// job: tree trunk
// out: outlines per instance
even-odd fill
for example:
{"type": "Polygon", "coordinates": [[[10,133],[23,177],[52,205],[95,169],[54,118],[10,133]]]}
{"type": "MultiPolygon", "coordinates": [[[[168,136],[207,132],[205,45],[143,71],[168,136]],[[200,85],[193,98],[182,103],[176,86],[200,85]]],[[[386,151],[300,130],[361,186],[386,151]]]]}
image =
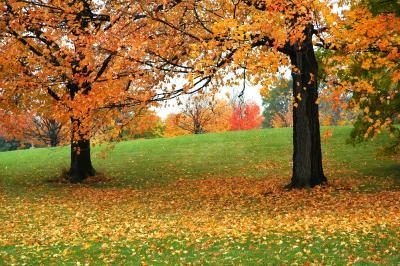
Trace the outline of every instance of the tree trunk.
{"type": "Polygon", "coordinates": [[[58,143],[58,140],[57,140],[53,138],[51,138],[50,142],[50,146],[53,147],[57,147],[58,143]]]}
{"type": "Polygon", "coordinates": [[[50,141],[50,146],[52,147],[57,147],[60,141],[60,136],[61,132],[62,124],[53,119],[49,119],[47,122],[47,125],[48,137],[50,141]]]}
{"type": "Polygon", "coordinates": [[[204,133],[201,123],[198,121],[194,121],[194,134],[200,134],[204,133]]]}
{"type": "Polygon", "coordinates": [[[293,144],[294,148],[293,157],[293,173],[291,183],[288,187],[297,188],[313,187],[325,183],[327,180],[323,172],[320,133],[318,103],[317,105],[318,93],[318,67],[311,39],[311,33],[302,45],[301,49],[293,49],[294,52],[290,54],[291,62],[297,69],[292,70],[293,84],[293,94],[295,101],[293,108],[293,144]]]}
{"type": "Polygon", "coordinates": [[[72,123],[71,148],[71,164],[70,169],[68,173],[68,179],[73,183],[78,183],[83,181],[89,176],[95,176],[95,170],[92,165],[91,159],[90,146],[90,139],[82,135],[78,130],[81,125],[81,121],[76,119],[71,119],[72,123]],[[78,134],[79,138],[77,140],[76,138],[78,134]]]}

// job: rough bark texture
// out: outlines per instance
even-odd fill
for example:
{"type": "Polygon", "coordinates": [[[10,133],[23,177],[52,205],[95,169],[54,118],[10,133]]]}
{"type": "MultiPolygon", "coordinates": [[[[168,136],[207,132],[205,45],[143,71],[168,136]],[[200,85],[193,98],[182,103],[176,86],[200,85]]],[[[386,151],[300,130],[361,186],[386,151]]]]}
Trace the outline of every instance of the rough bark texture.
{"type": "MultiPolygon", "coordinates": [[[[82,136],[78,140],[74,140],[74,137],[76,134],[75,130],[78,130],[72,125],[71,148],[71,165],[69,170],[68,175],[69,180],[73,183],[78,183],[83,181],[89,176],[95,176],[95,170],[92,165],[91,159],[90,146],[90,140],[82,136]]],[[[79,127],[80,124],[79,121],[75,121],[79,127]]]]}
{"type": "Polygon", "coordinates": [[[308,36],[300,48],[296,47],[290,55],[292,65],[296,66],[297,70],[292,70],[293,84],[293,95],[298,105],[293,107],[293,143],[294,147],[293,158],[293,173],[290,187],[295,188],[300,188],[311,187],[325,183],[327,180],[323,172],[321,146],[318,105],[316,102],[318,98],[318,67],[311,39],[311,34],[308,36]]]}

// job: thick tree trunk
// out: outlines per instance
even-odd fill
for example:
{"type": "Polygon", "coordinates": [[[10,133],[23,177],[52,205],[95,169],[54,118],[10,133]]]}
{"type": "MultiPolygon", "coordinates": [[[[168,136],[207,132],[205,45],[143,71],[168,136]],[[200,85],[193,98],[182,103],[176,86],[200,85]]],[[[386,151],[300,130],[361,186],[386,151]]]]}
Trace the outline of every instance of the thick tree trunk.
{"type": "Polygon", "coordinates": [[[89,176],[95,176],[95,170],[92,165],[91,159],[90,146],[90,139],[78,132],[76,132],[81,124],[81,122],[77,120],[72,119],[72,123],[71,150],[71,164],[70,169],[68,173],[68,177],[71,182],[74,183],[82,182],[84,180],[89,176]],[[77,134],[79,135],[79,139],[76,139],[77,134]]]}
{"type": "Polygon", "coordinates": [[[293,158],[293,173],[290,187],[295,188],[300,188],[313,187],[325,183],[327,180],[323,172],[320,133],[319,114],[317,101],[318,97],[318,67],[310,36],[303,44],[301,49],[295,49],[290,56],[292,64],[297,68],[292,71],[293,83],[293,94],[295,101],[293,108],[293,143],[294,147],[293,158]]]}

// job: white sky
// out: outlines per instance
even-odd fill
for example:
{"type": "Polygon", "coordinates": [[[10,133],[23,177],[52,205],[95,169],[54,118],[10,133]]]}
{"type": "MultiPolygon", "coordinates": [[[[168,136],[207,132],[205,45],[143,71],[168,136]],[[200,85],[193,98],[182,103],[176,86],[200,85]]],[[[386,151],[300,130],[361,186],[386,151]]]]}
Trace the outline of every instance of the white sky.
{"type": "MultiPolygon", "coordinates": [[[[244,101],[249,102],[254,102],[260,106],[260,111],[263,112],[262,102],[262,98],[260,94],[261,86],[253,86],[248,82],[246,82],[246,88],[244,92],[244,101]]],[[[164,119],[171,113],[180,113],[180,106],[178,105],[176,100],[172,100],[164,103],[159,107],[155,108],[157,115],[164,119]]],[[[218,98],[229,100],[226,95],[228,93],[231,95],[238,95],[242,90],[242,80],[240,80],[238,86],[234,87],[222,87],[217,94],[218,98]]],[[[279,73],[284,73],[284,77],[288,80],[291,76],[291,72],[288,67],[282,66],[282,69],[280,69],[279,73]]],[[[173,81],[177,86],[177,87],[181,86],[185,83],[183,79],[181,80],[177,79],[173,81]]],[[[181,102],[184,102],[186,98],[191,96],[184,95],[180,97],[181,102]]]]}
{"type": "MultiPolygon", "coordinates": [[[[168,115],[172,113],[176,113],[180,112],[180,108],[175,100],[171,100],[162,104],[162,106],[155,108],[156,113],[164,120],[168,115]]],[[[250,102],[256,102],[262,110],[262,99],[260,93],[260,89],[256,87],[246,84],[246,88],[244,94],[244,100],[250,102]]],[[[232,95],[237,95],[242,91],[242,86],[234,88],[226,87],[221,88],[220,92],[217,93],[218,98],[227,99],[226,93],[230,93],[232,95]]],[[[185,101],[184,100],[186,96],[181,96],[181,101],[185,101]]]]}

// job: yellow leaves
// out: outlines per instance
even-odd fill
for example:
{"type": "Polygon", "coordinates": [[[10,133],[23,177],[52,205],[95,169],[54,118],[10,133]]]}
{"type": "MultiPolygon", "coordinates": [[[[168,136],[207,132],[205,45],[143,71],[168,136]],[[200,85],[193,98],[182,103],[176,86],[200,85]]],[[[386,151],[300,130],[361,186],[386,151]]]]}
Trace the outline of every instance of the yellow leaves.
{"type": "Polygon", "coordinates": [[[400,70],[396,70],[398,71],[394,71],[392,75],[392,82],[394,83],[398,83],[400,80],[400,70]]]}
{"type": "MultiPolygon", "coordinates": [[[[398,226],[399,208],[399,192],[354,193],[351,189],[357,184],[355,180],[334,180],[332,187],[319,188],[311,190],[289,191],[283,190],[286,178],[271,177],[263,179],[229,178],[210,178],[202,180],[181,180],[164,187],[156,187],[138,190],[118,188],[97,188],[86,186],[81,187],[65,188],[65,194],[52,194],[37,200],[18,199],[13,201],[3,197],[1,214],[10,217],[0,229],[0,243],[34,243],[39,241],[43,245],[50,245],[58,243],[75,243],[85,250],[92,248],[89,238],[100,243],[100,251],[113,249],[113,244],[107,241],[104,236],[119,241],[147,241],[153,237],[162,239],[179,234],[195,242],[204,237],[223,237],[227,235],[244,236],[250,232],[256,236],[264,236],[270,231],[285,233],[308,229],[303,233],[308,234],[311,230],[315,233],[325,235],[326,231],[351,233],[363,230],[367,231],[379,224],[385,224],[389,227],[398,226]],[[10,208],[11,201],[14,207],[10,208]],[[83,214],[76,217],[77,213],[83,214]]],[[[71,248],[67,247],[61,252],[63,256],[70,256],[71,248]]],[[[297,252],[307,253],[308,248],[303,248],[297,252]]],[[[272,163],[266,167],[277,168],[272,163]]],[[[277,244],[282,245],[281,239],[277,244]]]]}
{"type": "MultiPolygon", "coordinates": [[[[39,110],[53,111],[59,120],[66,121],[72,116],[77,117],[88,117],[92,119],[84,130],[85,135],[93,135],[104,130],[110,121],[110,114],[101,110],[106,107],[140,101],[147,103],[157,89],[156,85],[162,78],[154,72],[143,70],[143,65],[137,62],[145,55],[143,45],[147,49],[150,44],[146,34],[138,33],[137,25],[130,23],[130,18],[123,16],[121,6],[117,3],[111,2],[104,5],[99,11],[103,19],[110,15],[113,22],[106,32],[103,26],[99,27],[89,21],[87,26],[83,30],[75,14],[80,14],[83,7],[81,1],[68,4],[64,1],[52,1],[55,12],[49,12],[49,7],[26,2],[10,1],[10,5],[15,9],[7,26],[18,34],[22,33],[28,37],[23,39],[11,35],[4,38],[0,51],[0,65],[2,69],[0,76],[0,87],[8,92],[3,96],[11,99],[19,90],[23,90],[24,96],[21,100],[21,105],[28,106],[35,112],[39,110]],[[41,25],[40,33],[27,33],[33,29],[38,30],[35,25],[41,25]],[[54,94],[48,93],[47,86],[52,88],[54,94]],[[128,85],[128,80],[135,85],[135,89],[128,85]],[[6,58],[10,59],[8,64],[3,64],[6,58]],[[35,41],[35,34],[39,36],[35,41]]],[[[137,12],[138,2],[130,6],[131,12],[137,12]]],[[[91,10],[97,9],[96,3],[89,3],[91,10]]],[[[0,23],[1,28],[6,26],[3,19],[0,23]]],[[[171,38],[170,43],[176,43],[175,39],[171,38]]],[[[11,110],[10,106],[5,107],[11,110]]]]}
{"type": "Polygon", "coordinates": [[[238,21],[232,18],[226,18],[224,19],[219,21],[213,24],[213,30],[214,34],[219,35],[225,35],[229,32],[231,31],[235,32],[235,30],[238,26],[238,21]]]}
{"type": "Polygon", "coordinates": [[[62,255],[63,256],[65,257],[69,255],[70,254],[70,250],[71,249],[67,248],[63,250],[62,255]]]}
{"type": "Polygon", "coordinates": [[[372,61],[371,59],[368,59],[364,60],[361,66],[363,69],[369,70],[371,67],[372,61]]]}
{"type": "MultiPolygon", "coordinates": [[[[269,98],[270,96],[270,88],[267,86],[263,86],[260,90],[260,95],[264,98],[269,98]]],[[[254,81],[255,83],[256,84],[257,84],[259,80],[258,79],[254,81]]]]}
{"type": "Polygon", "coordinates": [[[82,245],[82,249],[85,250],[89,249],[92,245],[89,243],[85,243],[82,245]]]}
{"type": "Polygon", "coordinates": [[[181,108],[180,112],[176,114],[170,114],[166,119],[164,123],[165,127],[164,135],[169,137],[189,134],[211,132],[220,132],[229,131],[231,124],[232,108],[225,100],[219,99],[213,99],[213,95],[207,93],[203,93],[186,101],[181,108]],[[196,129],[196,125],[200,127],[196,129]],[[195,131],[200,130],[201,132],[195,131]]]}
{"type": "Polygon", "coordinates": [[[359,80],[361,81],[354,82],[353,86],[352,84],[352,89],[356,92],[363,92],[369,94],[373,94],[377,91],[376,90],[373,85],[366,80],[359,80]]]}
{"type": "MultiPolygon", "coordinates": [[[[376,60],[370,53],[371,58],[366,59],[362,59],[362,68],[368,70],[373,67],[384,67],[393,64],[395,58],[397,53],[395,44],[399,42],[396,39],[398,35],[400,19],[392,14],[382,14],[374,16],[365,8],[356,7],[344,12],[344,18],[337,21],[337,25],[333,29],[335,37],[335,42],[343,47],[348,51],[350,56],[357,54],[355,53],[367,54],[366,52],[371,49],[379,49],[383,52],[380,58],[384,58],[387,61],[381,60],[376,60]]],[[[379,58],[379,55],[374,56],[379,58]]]]}

